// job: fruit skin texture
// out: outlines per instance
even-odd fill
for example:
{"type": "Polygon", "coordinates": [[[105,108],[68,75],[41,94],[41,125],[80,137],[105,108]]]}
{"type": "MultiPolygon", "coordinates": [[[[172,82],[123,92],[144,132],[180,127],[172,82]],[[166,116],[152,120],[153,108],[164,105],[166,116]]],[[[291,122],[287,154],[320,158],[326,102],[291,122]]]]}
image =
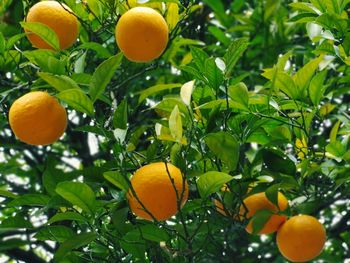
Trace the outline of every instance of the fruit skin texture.
{"type": "Polygon", "coordinates": [[[38,91],[34,91],[26,94],[16,100],[12,105],[9,112],[9,122],[12,130],[20,141],[33,145],[46,145],[51,144],[59,139],[65,131],[67,124],[67,115],[65,110],[55,98],[51,96],[46,92],[38,91]]]}
{"type": "MultiPolygon", "coordinates": [[[[61,50],[68,48],[73,45],[76,41],[79,31],[79,26],[77,18],[72,14],[65,10],[65,8],[71,12],[72,12],[70,8],[63,4],[64,8],[61,5],[61,4],[55,1],[44,1],[38,3],[31,7],[28,13],[26,20],[28,22],[39,22],[49,27],[54,31],[55,31],[59,40],[61,50]]],[[[33,34],[28,34],[27,37],[34,47],[42,49],[54,49],[37,35],[33,34]]]]}
{"type": "MultiPolygon", "coordinates": [[[[243,204],[240,208],[240,216],[244,216],[248,219],[255,215],[255,213],[261,210],[269,210],[275,212],[281,211],[285,210],[288,206],[288,201],[282,193],[278,192],[278,204],[279,208],[275,206],[272,202],[269,201],[264,192],[261,193],[253,194],[244,199],[243,203],[246,204],[244,208],[243,204]],[[246,211],[245,207],[249,210],[246,211]]],[[[281,215],[272,215],[258,234],[269,234],[277,231],[280,226],[285,222],[287,216],[281,215]]],[[[253,225],[251,220],[246,227],[246,231],[249,233],[253,233],[253,225]]]]}
{"type": "Polygon", "coordinates": [[[326,233],[324,228],[322,224],[315,218],[311,216],[305,215],[298,215],[291,218],[281,226],[277,233],[277,245],[282,255],[289,260],[293,262],[304,262],[309,261],[313,259],[319,255],[322,251],[326,240],[326,233]]]}
{"type": "Polygon", "coordinates": [[[115,32],[116,41],[119,48],[130,61],[137,62],[149,62],[161,56],[167,45],[169,32],[167,24],[165,20],[158,12],[151,8],[147,7],[135,7],[123,14],[116,25],[115,32]]]}
{"type": "MultiPolygon", "coordinates": [[[[137,170],[131,178],[131,184],[136,193],[137,197],[147,210],[159,221],[166,220],[177,213],[177,194],[180,199],[182,194],[181,207],[184,205],[188,197],[188,189],[187,180],[184,181],[180,170],[175,166],[167,162],[167,167],[172,179],[173,179],[176,190],[176,192],[167,172],[166,166],[164,162],[159,162],[146,165],[137,170]]],[[[137,199],[130,189],[127,194],[127,198],[132,212],[141,218],[152,221],[153,219],[143,208],[137,199]]]]}

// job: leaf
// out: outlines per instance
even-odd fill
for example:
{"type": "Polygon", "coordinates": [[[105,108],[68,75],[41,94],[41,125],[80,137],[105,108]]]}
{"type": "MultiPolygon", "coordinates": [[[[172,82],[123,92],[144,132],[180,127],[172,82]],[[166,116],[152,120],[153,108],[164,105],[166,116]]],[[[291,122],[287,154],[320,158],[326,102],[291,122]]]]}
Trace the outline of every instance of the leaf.
{"type": "Polygon", "coordinates": [[[304,91],[311,80],[320,63],[323,59],[323,56],[321,56],[317,58],[312,60],[305,65],[305,66],[298,70],[296,74],[292,77],[295,83],[298,88],[298,93],[299,97],[302,96],[304,91]]]}
{"type": "Polygon", "coordinates": [[[194,88],[195,81],[193,80],[188,82],[187,82],[183,85],[182,86],[180,91],[180,95],[182,100],[185,104],[185,105],[190,106],[192,93],[194,88]]]}
{"type": "Polygon", "coordinates": [[[206,198],[211,194],[216,192],[220,190],[223,185],[224,184],[232,180],[234,178],[228,174],[221,172],[214,171],[210,171],[202,175],[200,175],[197,181],[197,186],[200,194],[202,198],[206,198]]]}
{"type": "Polygon", "coordinates": [[[103,174],[104,178],[108,181],[122,190],[126,192],[128,191],[129,187],[129,183],[123,175],[118,171],[109,171],[104,173],[103,174]]]}
{"type": "Polygon", "coordinates": [[[58,75],[62,75],[66,74],[66,69],[65,69],[67,62],[65,59],[60,60],[55,57],[55,53],[51,50],[47,50],[37,49],[38,50],[24,51],[22,54],[32,63],[38,66],[43,70],[41,71],[49,72],[58,75]]]}
{"type": "Polygon", "coordinates": [[[0,228],[1,231],[5,230],[20,229],[24,228],[25,229],[29,229],[33,228],[33,226],[31,222],[24,217],[21,213],[17,213],[15,216],[9,217],[1,221],[0,228]]]}
{"type": "Polygon", "coordinates": [[[309,96],[312,102],[315,106],[319,105],[320,102],[323,97],[326,87],[324,84],[327,74],[327,71],[325,70],[315,75],[312,79],[309,86],[309,96]]]}
{"type": "Polygon", "coordinates": [[[244,107],[248,108],[249,100],[249,96],[247,86],[242,82],[238,83],[238,84],[231,86],[228,87],[228,94],[230,98],[240,104],[244,107]]]}
{"type": "Polygon", "coordinates": [[[285,174],[293,175],[294,176],[296,172],[296,167],[293,161],[291,160],[286,156],[285,156],[280,152],[276,150],[268,149],[270,150],[264,149],[262,153],[263,160],[267,167],[269,169],[273,172],[279,172],[285,174]]]}
{"type": "Polygon", "coordinates": [[[182,125],[181,114],[177,105],[176,105],[170,115],[169,120],[169,126],[170,132],[172,136],[177,142],[181,142],[182,138],[183,130],[182,125]]]}
{"type": "Polygon", "coordinates": [[[80,89],[76,82],[67,76],[62,75],[62,76],[55,75],[48,73],[42,72],[38,72],[39,77],[46,81],[47,83],[53,87],[58,91],[63,91],[69,89],[80,89]]]}
{"type": "Polygon", "coordinates": [[[115,111],[113,117],[113,125],[115,129],[120,128],[118,129],[126,130],[127,129],[128,111],[128,105],[126,100],[123,100],[119,105],[115,111]]]}
{"type": "Polygon", "coordinates": [[[332,155],[338,158],[342,158],[346,151],[346,147],[339,141],[335,141],[330,143],[326,146],[326,151],[332,155]]]}
{"type": "Polygon", "coordinates": [[[214,58],[210,58],[205,61],[205,76],[209,85],[214,89],[216,90],[221,85],[223,80],[223,76],[222,72],[217,66],[214,58]]]}
{"type": "Polygon", "coordinates": [[[167,8],[167,12],[166,19],[169,29],[170,32],[175,28],[180,19],[179,12],[179,7],[177,3],[169,3],[167,8]]]}
{"type": "Polygon", "coordinates": [[[87,49],[94,50],[96,53],[97,57],[101,58],[106,59],[110,57],[111,57],[111,53],[109,52],[107,48],[106,48],[100,44],[95,42],[85,42],[87,43],[83,43],[76,48],[79,49],[87,49]]]}
{"type": "Polygon", "coordinates": [[[279,208],[278,201],[278,194],[280,186],[279,184],[276,184],[271,186],[266,189],[265,194],[268,200],[277,207],[279,208]]]}
{"type": "Polygon", "coordinates": [[[63,213],[58,213],[51,217],[48,221],[49,225],[50,224],[61,221],[68,221],[66,220],[75,221],[79,221],[84,222],[88,220],[80,214],[76,212],[65,212],[63,213]]]}
{"type": "Polygon", "coordinates": [[[170,237],[168,233],[163,229],[162,229],[155,225],[148,224],[148,225],[141,226],[138,230],[137,228],[136,231],[140,231],[142,233],[142,237],[147,240],[153,241],[158,243],[162,241],[168,241],[170,237]]]}
{"type": "Polygon", "coordinates": [[[46,226],[38,231],[34,236],[34,238],[35,238],[42,241],[50,240],[58,242],[63,242],[68,239],[72,237],[74,234],[73,230],[65,226],[46,226]]]}
{"type": "Polygon", "coordinates": [[[58,250],[56,252],[54,257],[56,261],[59,261],[64,258],[64,256],[68,253],[73,250],[84,246],[90,243],[96,239],[97,238],[97,234],[90,232],[86,232],[88,233],[83,233],[76,235],[73,236],[69,239],[62,243],[58,250]]]}
{"type": "Polygon", "coordinates": [[[92,213],[96,210],[96,201],[94,192],[92,190],[87,184],[79,182],[62,182],[58,184],[56,188],[56,192],[65,199],[74,205],[75,205],[79,207],[83,210],[91,214],[92,213]]]}
{"type": "Polygon", "coordinates": [[[92,76],[89,88],[89,94],[91,98],[92,102],[95,102],[104,91],[108,84],[111,80],[115,73],[117,69],[121,64],[123,57],[123,55],[124,54],[120,53],[116,55],[111,57],[100,64],[96,69],[92,76]]]}
{"type": "Polygon", "coordinates": [[[61,49],[60,48],[59,40],[54,30],[53,30],[45,24],[37,22],[20,22],[20,24],[25,30],[30,32],[27,34],[31,34],[33,33],[37,35],[55,50],[57,51],[61,49]]]}
{"type": "Polygon", "coordinates": [[[211,151],[219,158],[226,163],[231,171],[235,170],[239,159],[239,144],[235,138],[230,134],[226,132],[220,131],[220,132],[208,134],[204,138],[205,143],[206,143],[211,151]]]}
{"type": "Polygon", "coordinates": [[[199,71],[203,71],[205,67],[205,63],[208,58],[209,60],[209,56],[208,55],[203,49],[191,46],[193,47],[190,48],[193,60],[196,66],[199,71]]]}
{"type": "Polygon", "coordinates": [[[270,80],[272,81],[272,88],[277,91],[280,90],[286,94],[289,97],[293,99],[297,99],[299,95],[297,88],[292,77],[287,74],[286,72],[278,70],[272,69],[268,69],[261,75],[270,80]]]}
{"type": "Polygon", "coordinates": [[[42,194],[25,194],[20,196],[8,203],[8,206],[46,206],[48,203],[50,199],[51,198],[47,196],[42,194]]]}
{"type": "Polygon", "coordinates": [[[74,109],[80,112],[85,113],[90,116],[94,116],[94,110],[92,101],[89,98],[82,90],[78,89],[68,89],[62,91],[56,95],[57,97],[65,102],[74,109]]]}
{"type": "Polygon", "coordinates": [[[251,219],[252,225],[253,234],[258,234],[263,228],[272,215],[272,212],[269,210],[258,210],[251,219]]]}
{"type": "Polygon", "coordinates": [[[248,39],[244,38],[239,38],[241,39],[237,39],[230,44],[224,57],[224,59],[226,66],[226,72],[225,77],[228,78],[232,76],[232,73],[235,66],[237,62],[249,45],[248,39]]]}
{"type": "Polygon", "coordinates": [[[0,55],[4,54],[6,46],[6,42],[2,32],[0,32],[0,55]]]}
{"type": "Polygon", "coordinates": [[[330,143],[332,143],[336,141],[336,139],[339,129],[341,122],[339,119],[334,125],[332,128],[331,132],[330,133],[329,140],[330,138],[330,143]]]}
{"type": "Polygon", "coordinates": [[[181,87],[182,85],[178,83],[174,83],[176,84],[159,84],[146,89],[139,93],[140,95],[139,100],[138,102],[140,103],[150,96],[156,93],[166,90],[170,90],[176,88],[181,87]]]}

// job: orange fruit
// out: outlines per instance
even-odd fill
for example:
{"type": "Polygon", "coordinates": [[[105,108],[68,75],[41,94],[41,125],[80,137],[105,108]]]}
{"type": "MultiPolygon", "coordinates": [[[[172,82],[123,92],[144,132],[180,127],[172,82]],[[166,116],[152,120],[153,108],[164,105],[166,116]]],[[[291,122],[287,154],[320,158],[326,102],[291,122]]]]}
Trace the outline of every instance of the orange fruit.
{"type": "Polygon", "coordinates": [[[181,171],[175,166],[169,163],[159,162],[146,165],[136,171],[131,178],[131,185],[136,193],[137,199],[134,195],[130,188],[127,194],[128,203],[133,213],[139,217],[148,220],[153,220],[153,217],[158,221],[166,220],[178,212],[178,200],[182,199],[180,207],[184,205],[188,197],[188,188],[187,181],[183,177],[181,171]],[[152,217],[149,213],[153,215],[152,217]]]}
{"type": "MultiPolygon", "coordinates": [[[[284,211],[288,206],[288,201],[282,193],[278,192],[278,207],[268,200],[264,192],[255,194],[249,196],[243,200],[244,205],[241,205],[240,210],[240,216],[244,216],[248,219],[254,216],[258,211],[263,210],[268,210],[273,212],[284,211]]],[[[260,230],[259,234],[269,234],[277,231],[281,224],[286,221],[286,216],[274,214],[269,219],[265,224],[263,228],[260,230]]],[[[246,228],[247,233],[253,233],[253,224],[251,219],[246,228]]]]}
{"type": "Polygon", "coordinates": [[[123,14],[116,25],[115,32],[116,41],[119,48],[130,61],[137,62],[149,62],[161,56],[167,45],[169,32],[167,24],[164,18],[158,12],[151,8],[147,7],[135,7],[123,14]]]}
{"type": "Polygon", "coordinates": [[[59,139],[65,131],[67,124],[67,117],[65,109],[60,104],[57,99],[51,96],[47,92],[35,91],[26,94],[16,100],[12,105],[9,112],[9,121],[11,129],[18,138],[20,140],[28,144],[35,145],[46,145],[51,144],[59,139]]]}
{"type": "Polygon", "coordinates": [[[295,262],[304,262],[309,261],[313,259],[319,255],[322,251],[326,240],[326,233],[324,228],[322,224],[314,217],[306,215],[300,215],[292,217],[281,226],[277,233],[277,245],[281,253],[284,257],[290,261],[295,262]]]}
{"type": "MultiPolygon", "coordinates": [[[[78,21],[76,17],[72,14],[72,10],[67,6],[58,2],[54,1],[43,1],[38,3],[31,7],[27,15],[26,22],[38,22],[44,24],[53,30],[56,34],[59,40],[61,50],[68,48],[73,45],[76,41],[78,35],[79,29],[78,21]]],[[[28,33],[27,37],[34,47],[42,49],[54,49],[37,35],[32,33],[28,33]]]]}

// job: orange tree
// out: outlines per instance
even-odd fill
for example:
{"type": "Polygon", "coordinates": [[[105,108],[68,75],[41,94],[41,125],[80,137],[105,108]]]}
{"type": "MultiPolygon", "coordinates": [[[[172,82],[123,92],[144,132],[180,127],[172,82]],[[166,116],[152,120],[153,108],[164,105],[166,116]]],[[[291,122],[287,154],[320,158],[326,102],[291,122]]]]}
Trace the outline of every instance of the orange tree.
{"type": "Polygon", "coordinates": [[[274,0],[202,0],[137,1],[133,0],[65,0],[59,1],[1,0],[0,8],[0,261],[11,262],[248,262],[303,262],[312,260],[324,262],[344,262],[349,254],[349,168],[350,154],[349,147],[350,119],[349,115],[350,39],[347,0],[302,1],[274,0]]]}

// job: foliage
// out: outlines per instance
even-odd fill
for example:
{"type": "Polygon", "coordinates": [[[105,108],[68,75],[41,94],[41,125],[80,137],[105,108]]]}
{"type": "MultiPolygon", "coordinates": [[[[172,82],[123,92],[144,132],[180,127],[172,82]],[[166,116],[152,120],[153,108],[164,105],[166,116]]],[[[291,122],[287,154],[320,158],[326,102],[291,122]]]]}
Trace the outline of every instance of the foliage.
{"type": "MultiPolygon", "coordinates": [[[[248,189],[255,186],[248,194],[266,191],[269,199],[276,203],[277,191],[282,191],[291,202],[286,214],[290,216],[302,213],[316,216],[326,226],[328,242],[318,259],[324,262],[343,262],[350,252],[349,220],[350,118],[348,111],[350,71],[350,38],[347,0],[302,1],[264,0],[204,0],[200,2],[193,0],[150,1],[146,3],[162,13],[171,29],[170,40],[166,51],[160,59],[147,64],[132,63],[123,57],[115,45],[114,30],[118,17],[137,1],[112,0],[62,1],[74,11],[80,22],[79,41],[70,49],[58,52],[32,49],[22,29],[31,26],[22,23],[28,10],[36,1],[3,0],[0,4],[0,208],[0,255],[7,259],[31,262],[126,262],[285,262],[276,247],[274,235],[264,236],[251,235],[245,232],[245,224],[217,212],[212,202],[214,198],[222,201],[228,211],[237,214],[248,189]],[[188,179],[190,192],[189,200],[177,216],[165,222],[150,222],[137,219],[130,213],[125,196],[132,173],[142,165],[158,161],[169,161],[181,169],[188,179]],[[7,111],[14,100],[29,90],[48,90],[67,107],[70,120],[64,137],[52,146],[34,147],[19,142],[9,128],[7,111]],[[219,191],[225,182],[230,191],[219,191]]],[[[266,218],[266,213],[261,213],[261,217],[256,216],[254,225],[259,226],[266,218]]],[[[56,36],[46,34],[49,43],[57,44],[56,36]]],[[[45,28],[36,25],[34,30],[44,33],[45,28]]]]}

